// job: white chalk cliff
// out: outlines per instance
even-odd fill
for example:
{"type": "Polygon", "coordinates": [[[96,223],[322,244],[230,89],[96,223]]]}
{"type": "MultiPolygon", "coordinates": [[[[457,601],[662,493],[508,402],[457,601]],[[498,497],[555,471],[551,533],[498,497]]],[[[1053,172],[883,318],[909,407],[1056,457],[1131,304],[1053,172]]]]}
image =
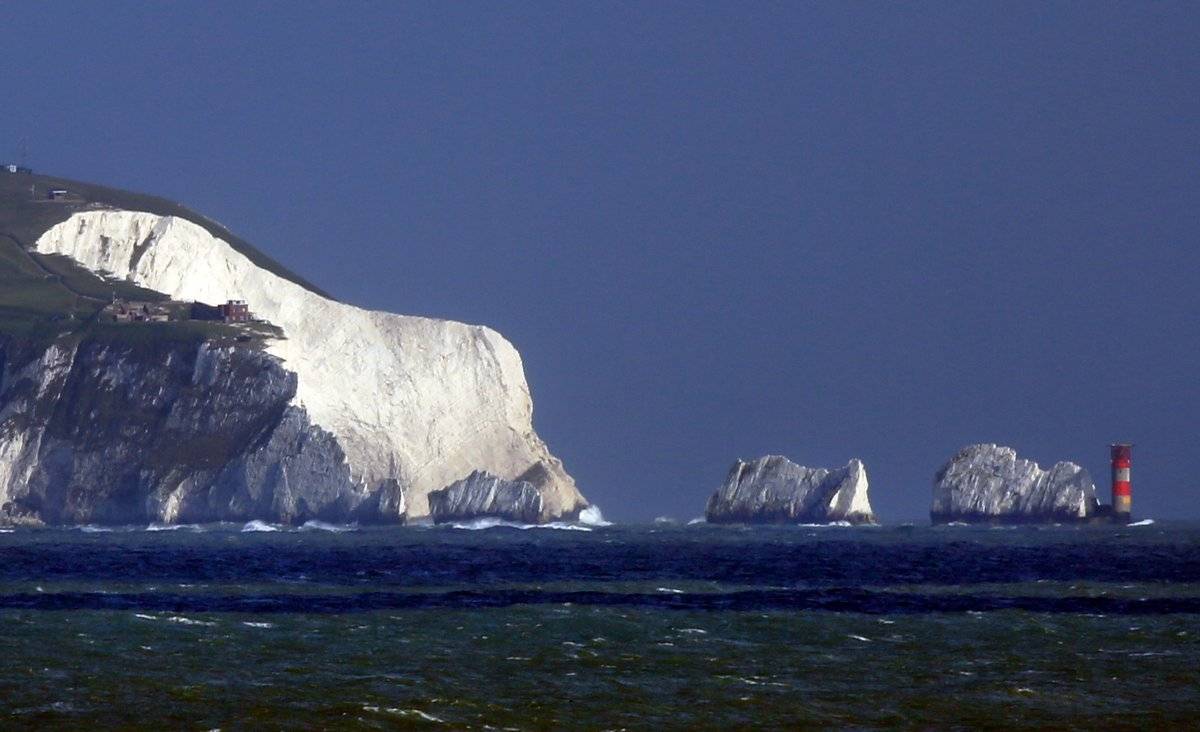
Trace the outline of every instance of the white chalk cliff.
{"type": "Polygon", "coordinates": [[[312,423],[331,434],[344,455],[352,477],[367,489],[394,479],[404,490],[410,519],[428,515],[427,495],[481,469],[505,479],[531,478],[542,495],[542,520],[574,516],[588,505],[565,470],[532,428],[532,400],[517,350],[493,329],[449,321],[370,311],[328,299],[257,265],[226,242],[187,219],[133,211],[105,210],[78,213],[45,232],[36,243],[37,252],[69,256],[91,271],[164,293],[176,300],[214,304],[245,299],[254,315],[281,328],[285,337],[268,342],[267,350],[298,378],[292,405],[305,412],[312,423]]]}

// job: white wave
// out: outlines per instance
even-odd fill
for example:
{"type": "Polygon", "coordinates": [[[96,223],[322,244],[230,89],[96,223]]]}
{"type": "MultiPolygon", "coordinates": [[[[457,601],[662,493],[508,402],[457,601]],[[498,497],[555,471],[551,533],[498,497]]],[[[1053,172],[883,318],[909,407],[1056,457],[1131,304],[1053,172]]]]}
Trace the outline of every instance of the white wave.
{"type": "Polygon", "coordinates": [[[186,530],[195,531],[202,531],[204,528],[197,524],[150,524],[144,529],[149,532],[186,530]]]}
{"type": "Polygon", "coordinates": [[[708,634],[708,631],[703,629],[697,628],[682,628],[676,629],[678,633],[686,634],[692,634],[703,635],[708,634]]]}
{"type": "Polygon", "coordinates": [[[139,619],[150,620],[157,620],[160,619],[156,616],[138,613],[134,616],[139,619]]]}
{"type": "Polygon", "coordinates": [[[4,528],[0,528],[0,533],[14,533],[15,529],[4,528]]]}
{"type": "Polygon", "coordinates": [[[655,590],[660,593],[681,594],[685,594],[685,591],[676,588],[666,587],[659,587],[655,590]]]}
{"type": "Polygon", "coordinates": [[[853,524],[847,521],[832,521],[834,522],[820,523],[804,523],[795,525],[802,528],[849,528],[854,526],[853,524]]]}
{"type": "Polygon", "coordinates": [[[217,624],[213,622],[196,620],[181,616],[170,616],[166,620],[176,623],[186,625],[207,626],[211,627],[217,624]]]}
{"type": "Polygon", "coordinates": [[[659,516],[654,519],[653,523],[657,525],[674,525],[679,523],[679,521],[673,517],[663,516],[659,516]]]}
{"type": "Polygon", "coordinates": [[[268,622],[260,622],[244,621],[242,624],[249,627],[260,628],[273,628],[275,624],[268,622]]]}
{"type": "Polygon", "coordinates": [[[244,525],[241,531],[244,532],[274,532],[279,531],[280,528],[259,520],[252,520],[244,525]]]}
{"type": "Polygon", "coordinates": [[[463,530],[483,530],[495,528],[508,528],[521,530],[538,529],[549,529],[590,532],[591,528],[577,524],[564,522],[553,522],[545,524],[528,524],[513,522],[494,517],[482,517],[466,522],[458,522],[450,524],[451,528],[463,530]]]}
{"type": "Polygon", "coordinates": [[[697,517],[688,521],[687,524],[688,526],[708,523],[704,517],[697,517]]]}
{"type": "Polygon", "coordinates": [[[952,521],[945,524],[945,526],[958,527],[966,527],[971,525],[966,522],[956,521],[952,521]]]}
{"type": "Polygon", "coordinates": [[[601,509],[598,505],[592,504],[580,512],[578,520],[581,524],[589,526],[611,526],[612,524],[604,519],[601,509]]]}
{"type": "Polygon", "coordinates": [[[1154,525],[1155,521],[1154,519],[1144,519],[1128,524],[1128,526],[1132,527],[1147,526],[1154,525]]]}
{"type": "MultiPolygon", "coordinates": [[[[524,526],[521,528],[550,529],[589,532],[593,530],[588,526],[573,523],[559,522],[553,522],[544,524],[524,526]]],[[[605,523],[597,525],[606,526],[611,524],[605,523]]]]}
{"type": "Polygon", "coordinates": [[[353,531],[358,529],[357,525],[338,525],[316,520],[309,520],[300,527],[300,531],[311,531],[315,530],[339,533],[353,531]]]}
{"type": "Polygon", "coordinates": [[[406,717],[414,717],[429,722],[444,724],[444,720],[432,715],[417,709],[403,709],[392,707],[382,707],[371,705],[365,705],[362,710],[374,713],[384,713],[406,717]]]}
{"type": "Polygon", "coordinates": [[[871,639],[863,636],[852,634],[847,635],[849,638],[863,642],[871,642],[871,639]]]}
{"type": "Polygon", "coordinates": [[[111,527],[91,525],[84,525],[76,527],[78,530],[84,533],[106,533],[113,532],[115,529],[111,527]]]}
{"type": "Polygon", "coordinates": [[[512,522],[493,517],[483,517],[464,522],[455,522],[450,524],[451,528],[463,530],[483,530],[500,527],[507,528],[522,529],[529,528],[531,525],[512,522]]]}

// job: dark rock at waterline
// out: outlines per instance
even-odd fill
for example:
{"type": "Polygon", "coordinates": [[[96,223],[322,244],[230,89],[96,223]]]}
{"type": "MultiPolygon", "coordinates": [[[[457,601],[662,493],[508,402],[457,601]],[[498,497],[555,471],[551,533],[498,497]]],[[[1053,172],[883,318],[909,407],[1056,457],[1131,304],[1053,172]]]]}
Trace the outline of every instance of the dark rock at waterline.
{"type": "Polygon", "coordinates": [[[493,518],[520,523],[538,523],[542,513],[542,495],[534,484],[525,480],[508,481],[486,472],[475,471],[465,478],[455,482],[443,489],[430,492],[428,497],[431,515],[435,523],[470,520],[480,518],[493,518]]]}
{"type": "Polygon", "coordinates": [[[366,487],[352,477],[343,452],[331,434],[311,422],[304,410],[290,404],[297,387],[296,375],[284,369],[280,360],[262,351],[184,339],[130,341],[64,337],[52,342],[0,337],[0,524],[89,524],[192,523],[259,520],[276,523],[300,523],[313,519],[335,522],[403,522],[405,511],[404,491],[394,480],[366,487]]]}

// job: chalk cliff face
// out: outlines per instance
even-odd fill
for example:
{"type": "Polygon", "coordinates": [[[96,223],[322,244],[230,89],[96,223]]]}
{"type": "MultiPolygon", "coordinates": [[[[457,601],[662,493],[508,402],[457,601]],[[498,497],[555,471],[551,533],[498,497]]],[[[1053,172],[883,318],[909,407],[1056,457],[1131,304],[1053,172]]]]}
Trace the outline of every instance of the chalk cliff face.
{"type": "Polygon", "coordinates": [[[800,466],[781,456],[766,456],[750,462],[739,460],[732,467],[724,483],[707,502],[706,520],[711,523],[827,523],[844,521],[857,524],[875,522],[868,495],[868,481],[864,465],[858,460],[851,460],[845,467],[833,470],[800,466]]]}
{"type": "Polygon", "coordinates": [[[333,435],[312,424],[303,410],[289,404],[296,390],[296,376],[285,371],[277,358],[250,349],[212,346],[196,341],[121,343],[65,338],[35,350],[9,338],[0,341],[0,522],[62,524],[182,523],[256,519],[287,523],[316,519],[331,521],[398,522],[404,518],[403,497],[394,482],[365,487],[353,479],[333,435]]]}
{"type": "MultiPolygon", "coordinates": [[[[35,244],[38,253],[66,255],[92,271],[162,292],[177,300],[215,304],[234,299],[246,300],[254,316],[280,326],[285,338],[270,341],[266,348],[280,377],[290,373],[292,387],[279,409],[294,422],[302,422],[325,451],[338,451],[357,496],[376,495],[382,486],[397,486],[404,491],[409,518],[428,515],[427,495],[478,469],[509,480],[530,473],[542,500],[540,521],[575,516],[588,505],[561,464],[532,429],[532,401],[517,351],[497,333],[481,326],[369,311],[333,301],[254,264],[223,240],[185,219],[139,212],[106,210],[77,213],[44,233],[35,244]]],[[[10,436],[0,449],[8,453],[31,438],[10,436]]],[[[323,464],[330,480],[334,480],[334,463],[323,464]]]]}
{"type": "Polygon", "coordinates": [[[1059,462],[1046,472],[1032,461],[1018,459],[1014,449],[993,444],[978,444],[963,448],[937,472],[934,482],[931,518],[935,524],[953,521],[970,522],[1025,523],[1081,521],[1097,515],[1098,507],[1094,484],[1088,472],[1075,463],[1059,462]]]}
{"type": "Polygon", "coordinates": [[[524,480],[506,481],[485,472],[476,471],[469,476],[429,495],[430,510],[435,523],[466,520],[478,518],[496,518],[521,523],[532,523],[537,521],[542,512],[542,495],[533,484],[524,480]]]}

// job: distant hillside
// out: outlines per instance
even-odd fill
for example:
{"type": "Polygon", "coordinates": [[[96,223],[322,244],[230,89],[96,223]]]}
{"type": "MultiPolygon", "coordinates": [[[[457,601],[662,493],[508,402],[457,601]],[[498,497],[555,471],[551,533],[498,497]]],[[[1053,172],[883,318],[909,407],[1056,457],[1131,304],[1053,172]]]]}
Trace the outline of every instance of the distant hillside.
{"type": "MultiPolygon", "coordinates": [[[[163,295],[126,282],[105,280],[65,257],[43,255],[32,251],[34,243],[48,230],[78,212],[106,208],[140,211],[185,218],[224,240],[258,266],[328,298],[319,288],[279,264],[218,224],[175,203],[156,197],[50,176],[0,172],[0,332],[51,335],[66,331],[76,331],[91,320],[114,295],[125,299],[149,301],[165,299],[163,295]],[[48,196],[51,190],[67,191],[65,195],[53,200],[48,196]]],[[[161,335],[227,335],[217,324],[174,324],[153,329],[161,335]]]]}
{"type": "Polygon", "coordinates": [[[202,227],[215,236],[223,239],[258,266],[326,297],[330,296],[311,282],[289,270],[219,224],[179,204],[156,196],[130,192],[99,185],[39,174],[14,174],[0,171],[0,233],[14,237],[28,248],[49,228],[68,219],[74,213],[99,207],[107,207],[184,218],[202,227]],[[47,193],[53,189],[67,190],[68,194],[62,200],[48,201],[47,193]]]}

